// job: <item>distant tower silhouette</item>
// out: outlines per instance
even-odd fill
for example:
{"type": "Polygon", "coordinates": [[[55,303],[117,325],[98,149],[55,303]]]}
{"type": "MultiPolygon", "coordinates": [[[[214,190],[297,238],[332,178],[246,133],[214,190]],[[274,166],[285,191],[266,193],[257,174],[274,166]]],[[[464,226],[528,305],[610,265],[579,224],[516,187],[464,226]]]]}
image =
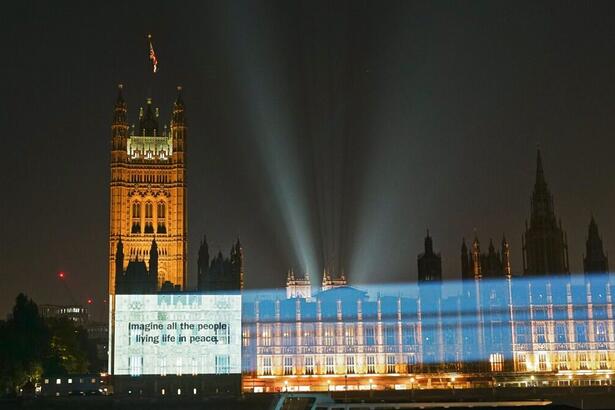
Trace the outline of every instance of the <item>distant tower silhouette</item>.
{"type": "Polygon", "coordinates": [[[208,244],[205,235],[199,247],[197,264],[198,270],[198,290],[207,292],[230,291],[241,291],[243,288],[243,275],[244,271],[243,264],[243,251],[239,239],[232,245],[229,256],[227,259],[220,252],[210,260],[208,244]]]}
{"type": "Polygon", "coordinates": [[[423,282],[436,281],[440,282],[442,279],[442,266],[441,255],[433,252],[433,242],[428,230],[424,242],[424,252],[419,255],[417,259],[418,269],[418,281],[423,282]]]}
{"type": "Polygon", "coordinates": [[[522,237],[522,243],[524,274],[530,276],[568,274],[569,270],[567,240],[560,221],[558,222],[554,212],[553,197],[549,190],[544,174],[540,149],[537,150],[537,157],[536,178],[531,201],[531,213],[529,227],[526,220],[526,230],[522,237]]]}
{"type": "Polygon", "coordinates": [[[479,239],[475,235],[470,255],[465,242],[465,238],[462,242],[461,255],[462,279],[502,278],[511,276],[510,247],[508,241],[503,237],[500,251],[496,251],[492,238],[490,240],[487,254],[481,252],[479,239]]]}
{"type": "Polygon", "coordinates": [[[588,234],[586,242],[586,249],[583,261],[585,273],[603,273],[608,272],[608,258],[604,252],[602,240],[599,234],[598,227],[593,216],[592,215],[588,229],[588,234]]]}

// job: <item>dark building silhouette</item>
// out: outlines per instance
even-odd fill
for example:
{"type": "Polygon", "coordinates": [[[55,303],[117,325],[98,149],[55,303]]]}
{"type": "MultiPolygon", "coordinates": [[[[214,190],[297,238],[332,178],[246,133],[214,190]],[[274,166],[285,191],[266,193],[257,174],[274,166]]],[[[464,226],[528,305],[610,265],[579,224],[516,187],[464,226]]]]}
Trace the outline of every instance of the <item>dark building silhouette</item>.
{"type": "Polygon", "coordinates": [[[435,281],[440,282],[442,279],[442,262],[440,253],[434,253],[433,248],[433,242],[428,230],[424,241],[425,251],[419,255],[417,260],[418,266],[418,278],[419,282],[430,282],[435,281]]]}
{"type": "Polygon", "coordinates": [[[463,280],[486,278],[502,278],[511,276],[510,251],[510,247],[508,242],[504,236],[502,239],[500,251],[496,251],[491,238],[489,244],[488,253],[481,253],[480,242],[476,236],[472,243],[471,251],[469,252],[464,238],[462,241],[461,252],[461,267],[463,280]]]}
{"type": "Polygon", "coordinates": [[[533,276],[567,274],[569,273],[567,238],[562,228],[561,220],[557,221],[554,211],[553,198],[545,179],[540,149],[537,151],[537,158],[536,179],[531,201],[531,212],[529,226],[526,219],[526,228],[522,238],[522,243],[524,274],[533,276]]]}
{"type": "Polygon", "coordinates": [[[210,262],[209,248],[205,237],[204,237],[199,248],[197,265],[198,267],[198,290],[207,292],[220,291],[237,291],[243,289],[243,251],[239,239],[231,248],[229,257],[225,258],[220,251],[210,262]]]}
{"type": "Polygon", "coordinates": [[[117,294],[151,294],[156,293],[157,289],[158,275],[158,250],[155,238],[152,241],[149,253],[149,268],[144,261],[139,260],[137,255],[134,260],[129,261],[125,271],[123,268],[124,259],[123,244],[120,237],[116,246],[115,270],[115,289],[117,294]]]}
{"type": "Polygon", "coordinates": [[[603,273],[608,272],[608,258],[604,252],[602,240],[599,234],[598,227],[592,215],[589,225],[586,243],[586,249],[583,261],[584,269],[585,273],[603,273]]]}

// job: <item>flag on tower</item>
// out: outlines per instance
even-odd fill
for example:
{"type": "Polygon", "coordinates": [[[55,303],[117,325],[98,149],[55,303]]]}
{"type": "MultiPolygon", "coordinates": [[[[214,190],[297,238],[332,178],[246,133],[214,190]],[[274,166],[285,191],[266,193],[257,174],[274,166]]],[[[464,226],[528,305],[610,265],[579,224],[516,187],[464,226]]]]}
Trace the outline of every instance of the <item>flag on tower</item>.
{"type": "Polygon", "coordinates": [[[153,73],[156,73],[157,71],[157,67],[158,63],[153,47],[151,40],[151,35],[148,35],[149,41],[149,47],[150,51],[149,52],[149,58],[152,62],[153,66],[153,73]]]}

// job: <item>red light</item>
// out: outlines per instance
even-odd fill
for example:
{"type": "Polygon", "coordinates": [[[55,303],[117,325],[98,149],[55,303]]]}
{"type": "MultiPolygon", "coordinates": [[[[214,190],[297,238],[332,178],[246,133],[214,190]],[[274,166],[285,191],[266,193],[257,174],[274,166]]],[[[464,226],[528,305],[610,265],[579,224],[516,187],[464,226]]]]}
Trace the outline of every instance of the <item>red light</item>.
{"type": "Polygon", "coordinates": [[[61,272],[58,273],[58,277],[61,279],[64,279],[65,275],[65,273],[61,271],[61,272]]]}
{"type": "Polygon", "coordinates": [[[87,301],[88,304],[92,304],[93,302],[93,301],[90,297],[87,301]]]}

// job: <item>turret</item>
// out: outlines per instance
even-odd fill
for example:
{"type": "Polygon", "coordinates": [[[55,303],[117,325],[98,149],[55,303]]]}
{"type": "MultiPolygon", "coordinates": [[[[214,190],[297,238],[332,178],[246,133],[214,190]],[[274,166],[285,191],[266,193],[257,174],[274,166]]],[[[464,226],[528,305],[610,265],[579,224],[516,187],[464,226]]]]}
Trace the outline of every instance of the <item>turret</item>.
{"type": "Polygon", "coordinates": [[[159,129],[158,116],[159,116],[157,108],[154,112],[152,105],[152,99],[148,98],[146,102],[146,106],[143,114],[140,115],[139,122],[138,134],[142,136],[160,136],[159,129]]]}
{"type": "Polygon", "coordinates": [[[209,251],[206,236],[204,235],[199,248],[198,255],[197,266],[199,278],[202,275],[206,275],[208,271],[209,267],[210,261],[209,251]]]}
{"type": "Polygon", "coordinates": [[[588,234],[586,242],[586,249],[583,261],[585,273],[604,273],[608,272],[608,259],[604,251],[602,239],[599,233],[598,227],[593,216],[592,215],[588,229],[588,234]]]}
{"type": "Polygon", "coordinates": [[[502,265],[504,273],[507,278],[511,278],[512,274],[510,258],[510,247],[508,242],[505,236],[503,236],[501,246],[502,261],[502,265]]]}
{"type": "Polygon", "coordinates": [[[476,236],[472,244],[472,251],[471,256],[472,270],[473,278],[478,279],[482,277],[481,268],[481,261],[480,246],[480,242],[476,236]]]}
{"type": "Polygon", "coordinates": [[[173,156],[174,162],[184,163],[184,157],[186,138],[185,105],[182,96],[182,86],[177,86],[177,95],[176,100],[173,105],[171,128],[171,132],[173,140],[173,156]]]}
{"type": "Polygon", "coordinates": [[[114,108],[112,126],[111,125],[112,137],[111,143],[112,149],[112,162],[117,162],[125,160],[127,157],[126,151],[128,134],[127,113],[127,105],[123,96],[123,84],[118,84],[118,94],[114,108]]]}

